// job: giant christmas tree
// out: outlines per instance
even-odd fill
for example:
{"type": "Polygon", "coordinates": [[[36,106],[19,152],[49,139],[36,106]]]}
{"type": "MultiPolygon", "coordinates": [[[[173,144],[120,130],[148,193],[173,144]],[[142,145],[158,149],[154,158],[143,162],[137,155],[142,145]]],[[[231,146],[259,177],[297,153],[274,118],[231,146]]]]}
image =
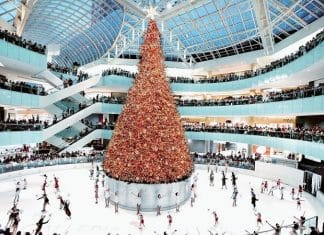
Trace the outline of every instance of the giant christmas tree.
{"type": "Polygon", "coordinates": [[[148,28],[144,35],[144,42],[141,48],[141,60],[138,67],[139,72],[132,87],[129,91],[126,103],[118,119],[114,133],[108,147],[107,154],[104,163],[104,168],[110,177],[125,181],[143,183],[162,183],[179,181],[190,176],[193,169],[193,164],[189,154],[189,150],[185,138],[179,115],[173,98],[169,84],[166,78],[163,55],[160,44],[160,34],[156,22],[151,19],[148,25],[148,28]]]}

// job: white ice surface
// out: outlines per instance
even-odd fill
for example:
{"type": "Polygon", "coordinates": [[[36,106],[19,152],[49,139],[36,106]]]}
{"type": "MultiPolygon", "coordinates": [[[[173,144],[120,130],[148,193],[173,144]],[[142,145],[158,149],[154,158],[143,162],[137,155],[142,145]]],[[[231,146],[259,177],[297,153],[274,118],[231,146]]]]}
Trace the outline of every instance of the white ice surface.
{"type": "MultiPolygon", "coordinates": [[[[180,212],[170,211],[173,218],[172,228],[168,228],[167,211],[163,212],[161,216],[157,216],[153,213],[144,213],[145,228],[139,230],[139,220],[134,211],[128,211],[121,209],[118,214],[114,214],[113,205],[108,208],[104,208],[103,189],[100,182],[100,202],[95,205],[94,192],[94,181],[89,179],[89,168],[82,169],[60,170],[47,172],[49,185],[47,191],[50,202],[46,213],[51,215],[50,222],[43,226],[43,234],[51,235],[55,232],[60,234],[91,235],[105,235],[109,232],[114,235],[161,234],[165,231],[169,234],[176,229],[175,235],[194,234],[209,235],[209,231],[237,235],[246,234],[245,230],[251,231],[256,230],[256,217],[250,203],[250,187],[254,188],[257,194],[257,211],[262,214],[263,224],[259,230],[266,230],[271,228],[264,222],[268,220],[271,224],[280,223],[284,220],[284,224],[291,224],[294,219],[293,216],[301,216],[305,210],[306,218],[318,215],[321,223],[324,217],[323,208],[314,199],[311,195],[304,194],[301,211],[296,209],[296,201],[291,200],[289,193],[291,188],[285,185],[285,200],[279,200],[279,190],[275,191],[274,197],[259,193],[262,179],[244,175],[237,173],[237,181],[239,193],[237,207],[232,207],[231,197],[232,193],[231,180],[227,181],[228,190],[221,190],[221,172],[216,173],[215,186],[210,188],[207,170],[197,170],[198,180],[197,198],[193,208],[189,201],[180,208],[180,212]],[[59,179],[62,198],[69,199],[72,216],[71,220],[66,217],[63,211],[59,209],[59,202],[55,193],[53,178],[54,173],[59,179]],[[219,217],[219,224],[214,226],[212,211],[216,211],[219,217]]],[[[21,192],[18,208],[22,210],[19,231],[33,231],[41,215],[42,200],[36,200],[37,196],[42,196],[41,188],[43,177],[39,174],[26,176],[28,183],[28,189],[21,192]]],[[[12,205],[16,179],[0,180],[0,223],[3,227],[8,219],[8,212],[12,205]]],[[[275,182],[269,182],[270,188],[275,182]]],[[[230,180],[230,172],[226,175],[230,180]]]]}

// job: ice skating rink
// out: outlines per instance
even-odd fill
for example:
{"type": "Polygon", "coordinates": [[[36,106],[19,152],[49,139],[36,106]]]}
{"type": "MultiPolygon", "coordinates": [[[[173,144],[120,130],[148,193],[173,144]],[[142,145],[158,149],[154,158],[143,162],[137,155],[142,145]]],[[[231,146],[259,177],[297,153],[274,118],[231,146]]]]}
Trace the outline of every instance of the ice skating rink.
{"type": "MultiPolygon", "coordinates": [[[[21,219],[18,230],[32,232],[36,227],[36,222],[40,219],[43,200],[35,200],[42,195],[41,186],[44,178],[42,174],[46,173],[48,177],[48,184],[47,191],[50,203],[45,214],[50,217],[49,223],[44,225],[42,231],[46,235],[51,235],[55,232],[64,235],[103,235],[112,234],[127,235],[146,234],[150,235],[161,234],[165,231],[169,234],[177,234],[181,235],[188,234],[226,234],[241,235],[246,234],[246,230],[251,232],[257,229],[255,213],[252,209],[250,187],[254,188],[258,198],[256,211],[262,214],[263,224],[259,231],[271,229],[264,221],[268,220],[271,224],[279,223],[290,224],[294,221],[293,215],[299,217],[305,212],[305,217],[308,218],[316,215],[320,216],[320,223],[324,219],[324,208],[317,203],[311,195],[304,194],[302,198],[301,210],[297,210],[297,202],[291,199],[289,186],[285,185],[285,200],[280,200],[280,191],[275,189],[274,196],[259,193],[262,179],[239,174],[237,182],[239,194],[237,201],[237,207],[232,207],[232,196],[231,175],[229,171],[227,175],[227,189],[221,189],[221,171],[217,172],[215,176],[214,187],[209,186],[209,176],[206,170],[196,170],[194,174],[198,174],[197,192],[198,196],[192,208],[189,201],[180,208],[180,212],[170,211],[163,211],[161,217],[153,213],[144,213],[145,227],[139,230],[139,220],[136,212],[120,209],[118,214],[114,213],[113,205],[106,209],[104,205],[103,189],[99,181],[99,203],[95,205],[94,190],[94,180],[90,180],[89,175],[90,164],[83,168],[64,170],[47,170],[38,174],[28,175],[18,178],[12,178],[0,181],[0,223],[3,227],[7,223],[8,217],[7,213],[12,206],[16,181],[26,178],[28,182],[27,190],[22,190],[19,201],[18,208],[22,210],[21,219]],[[72,214],[72,218],[68,219],[63,210],[59,210],[59,201],[54,189],[54,175],[59,178],[61,195],[70,201],[70,207],[72,214]],[[216,211],[219,217],[219,224],[215,226],[212,211],[216,211]],[[169,229],[167,217],[168,212],[173,216],[173,223],[169,229]]],[[[276,183],[269,182],[269,188],[276,183]]],[[[289,234],[287,229],[281,234],[289,234]]]]}

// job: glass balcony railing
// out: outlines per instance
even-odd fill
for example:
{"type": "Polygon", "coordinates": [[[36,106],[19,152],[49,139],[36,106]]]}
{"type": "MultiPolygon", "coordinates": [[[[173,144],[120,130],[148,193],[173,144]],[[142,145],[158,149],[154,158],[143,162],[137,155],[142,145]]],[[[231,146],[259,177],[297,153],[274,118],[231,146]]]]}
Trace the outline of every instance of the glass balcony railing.
{"type": "Polygon", "coordinates": [[[51,160],[42,160],[30,161],[23,163],[2,164],[0,164],[0,174],[16,171],[21,170],[36,168],[42,167],[53,166],[63,165],[70,164],[89,163],[94,162],[102,162],[103,158],[103,156],[98,155],[94,157],[79,157],[63,158],[59,158],[51,160]]]}
{"type": "Polygon", "coordinates": [[[45,70],[47,67],[47,60],[46,55],[41,54],[18,46],[8,42],[4,40],[0,40],[0,56],[19,61],[23,63],[28,64],[39,69],[40,70],[45,70]]]}
{"type": "MultiPolygon", "coordinates": [[[[175,83],[171,82],[170,84],[172,89],[174,93],[189,92],[219,92],[230,91],[255,88],[262,85],[268,84],[275,81],[283,81],[288,78],[299,72],[304,70],[313,65],[317,62],[323,59],[324,55],[324,44],[323,42],[310,51],[302,56],[283,66],[262,74],[244,79],[215,83],[201,83],[199,82],[195,83],[179,82],[175,83]]],[[[109,86],[111,89],[116,88],[122,88],[128,90],[133,82],[134,78],[121,75],[112,74],[103,76],[101,81],[101,85],[109,86]]]]}

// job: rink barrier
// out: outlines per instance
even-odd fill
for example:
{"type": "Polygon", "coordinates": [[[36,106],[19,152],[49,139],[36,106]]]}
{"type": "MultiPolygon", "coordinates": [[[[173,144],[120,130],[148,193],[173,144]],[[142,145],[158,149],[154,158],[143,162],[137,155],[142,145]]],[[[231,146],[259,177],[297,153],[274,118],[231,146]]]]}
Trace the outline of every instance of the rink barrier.
{"type": "MultiPolygon", "coordinates": [[[[92,162],[92,158],[86,157],[72,157],[70,158],[63,158],[50,160],[40,161],[32,161],[24,163],[16,164],[10,164],[0,165],[0,180],[4,180],[6,179],[23,177],[23,176],[35,174],[41,174],[44,172],[49,170],[52,171],[60,170],[75,169],[87,167],[92,162]]],[[[102,162],[103,156],[98,156],[93,158],[94,162],[102,162]]]]}
{"type": "Polygon", "coordinates": [[[178,192],[179,196],[179,205],[183,204],[189,199],[191,191],[190,189],[191,185],[191,177],[179,182],[169,183],[153,184],[133,183],[117,180],[111,177],[107,177],[107,183],[108,187],[111,191],[110,194],[111,194],[110,201],[116,205],[116,201],[115,192],[119,192],[118,195],[118,203],[119,207],[124,209],[136,211],[137,207],[137,196],[139,192],[141,196],[141,211],[146,212],[152,212],[157,211],[158,201],[158,194],[162,195],[160,201],[161,211],[170,210],[176,208],[176,198],[175,193],[178,192]]]}
{"type": "MultiPolygon", "coordinates": [[[[300,228],[295,232],[302,234],[308,234],[311,232],[310,227],[318,228],[318,216],[314,216],[306,219],[303,227],[302,230],[300,228]]],[[[293,224],[287,224],[289,225],[285,225],[281,226],[281,234],[293,234],[292,231],[293,224]]],[[[274,229],[271,229],[263,231],[258,231],[258,234],[267,235],[271,235],[276,234],[274,229]]],[[[247,233],[247,235],[253,235],[253,233],[247,233]]],[[[296,222],[298,222],[297,220],[296,222]]]]}

